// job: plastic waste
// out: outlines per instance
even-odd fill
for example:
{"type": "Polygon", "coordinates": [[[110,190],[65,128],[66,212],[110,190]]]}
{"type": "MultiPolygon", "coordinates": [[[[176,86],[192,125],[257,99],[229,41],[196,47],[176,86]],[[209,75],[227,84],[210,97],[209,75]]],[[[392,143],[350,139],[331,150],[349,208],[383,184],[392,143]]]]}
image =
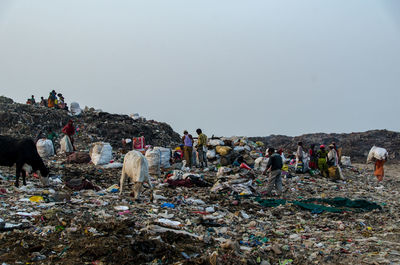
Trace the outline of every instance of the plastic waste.
{"type": "Polygon", "coordinates": [[[171,203],[163,203],[161,206],[161,208],[175,208],[175,205],[171,203]]]}

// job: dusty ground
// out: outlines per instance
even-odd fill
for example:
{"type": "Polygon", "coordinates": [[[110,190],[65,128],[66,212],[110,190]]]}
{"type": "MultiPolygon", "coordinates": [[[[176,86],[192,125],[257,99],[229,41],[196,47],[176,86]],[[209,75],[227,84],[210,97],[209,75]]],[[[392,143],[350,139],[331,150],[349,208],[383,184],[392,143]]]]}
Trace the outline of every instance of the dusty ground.
{"type": "MultiPolygon", "coordinates": [[[[284,180],[285,191],[284,199],[293,199],[347,197],[351,199],[364,199],[378,203],[383,209],[369,212],[320,213],[315,214],[291,204],[270,208],[264,207],[257,203],[254,196],[239,196],[231,192],[212,193],[209,187],[201,188],[170,188],[159,180],[154,180],[156,194],[166,196],[166,200],[160,199],[150,203],[148,188],[144,192],[140,202],[133,202],[128,191],[121,197],[104,189],[119,182],[120,169],[106,169],[89,165],[61,165],[62,157],[51,162],[52,173],[60,177],[61,183],[53,181],[50,188],[43,188],[38,180],[30,177],[27,188],[15,189],[12,185],[15,180],[13,168],[0,168],[0,217],[7,223],[21,226],[0,232],[0,261],[7,264],[197,264],[296,264],[400,264],[399,188],[400,184],[400,166],[396,164],[386,165],[386,176],[382,186],[377,186],[372,173],[373,166],[358,164],[343,170],[347,180],[335,182],[316,176],[312,177],[305,173],[284,180]],[[91,190],[73,191],[64,186],[65,181],[78,177],[85,178],[102,189],[98,192],[91,190]],[[160,217],[181,223],[167,232],[156,230],[166,226],[159,222],[160,217]],[[37,194],[50,201],[35,203],[28,199],[37,194]],[[195,204],[187,198],[202,199],[205,204],[195,204]],[[175,204],[175,209],[160,207],[166,202],[175,204]],[[204,212],[209,205],[214,207],[215,213],[204,212]],[[127,206],[129,210],[116,210],[114,206],[127,206]]],[[[216,172],[205,172],[205,179],[212,183],[216,181],[216,172]]],[[[266,189],[262,181],[254,186],[259,193],[266,189]]],[[[251,179],[251,175],[241,170],[240,174],[251,179]]]]}

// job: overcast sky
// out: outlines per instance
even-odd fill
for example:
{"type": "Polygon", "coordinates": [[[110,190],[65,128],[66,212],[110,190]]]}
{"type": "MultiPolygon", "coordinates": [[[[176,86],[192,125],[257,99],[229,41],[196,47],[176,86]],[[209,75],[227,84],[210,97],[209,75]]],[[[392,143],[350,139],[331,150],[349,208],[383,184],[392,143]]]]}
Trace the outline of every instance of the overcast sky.
{"type": "Polygon", "coordinates": [[[67,102],[76,101],[82,106],[99,108],[107,112],[127,114],[138,113],[146,118],[167,122],[180,134],[186,129],[193,133],[199,126],[207,135],[233,135],[264,136],[272,134],[298,135],[315,132],[348,132],[381,129],[400,130],[400,1],[371,0],[283,1],[252,0],[152,1],[105,1],[97,0],[55,1],[16,1],[0,0],[0,95],[5,95],[23,103],[32,93],[38,98],[45,96],[53,89],[64,94],[67,102]]]}

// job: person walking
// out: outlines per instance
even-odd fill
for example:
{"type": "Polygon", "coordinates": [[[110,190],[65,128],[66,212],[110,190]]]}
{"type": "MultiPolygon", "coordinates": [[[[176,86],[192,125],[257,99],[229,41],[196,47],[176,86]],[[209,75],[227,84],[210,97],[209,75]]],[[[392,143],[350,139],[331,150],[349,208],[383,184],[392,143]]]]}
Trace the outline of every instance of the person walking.
{"type": "Polygon", "coordinates": [[[275,152],[274,148],[270,147],[267,152],[268,152],[269,158],[267,165],[267,167],[263,173],[265,176],[267,172],[268,174],[269,172],[267,191],[266,189],[266,194],[267,196],[271,196],[272,189],[275,187],[279,197],[282,193],[283,187],[282,189],[282,184],[281,169],[283,165],[283,162],[281,156],[277,153],[275,152]]]}
{"type": "Polygon", "coordinates": [[[196,130],[196,132],[198,135],[198,139],[197,150],[199,159],[200,167],[207,167],[207,155],[206,157],[207,151],[207,137],[203,132],[202,134],[202,130],[200,128],[196,130]]]}
{"type": "Polygon", "coordinates": [[[335,149],[333,144],[331,144],[330,143],[329,148],[330,149],[327,155],[327,162],[329,167],[332,166],[337,166],[338,164],[338,158],[337,153],[335,149]]]}
{"type": "Polygon", "coordinates": [[[377,178],[378,185],[383,180],[384,174],[384,166],[385,160],[377,160],[375,161],[374,170],[374,174],[377,178]]]}
{"type": "Polygon", "coordinates": [[[303,163],[303,144],[302,142],[298,142],[298,147],[296,153],[296,164],[295,169],[296,167],[296,172],[304,173],[305,165],[303,163]]]}
{"type": "Polygon", "coordinates": [[[313,170],[317,169],[318,165],[317,167],[318,162],[317,155],[315,149],[315,144],[311,144],[311,146],[309,150],[310,160],[309,164],[309,168],[313,170]]]}
{"type": "Polygon", "coordinates": [[[193,153],[193,138],[189,135],[187,130],[184,131],[184,137],[183,135],[182,140],[184,147],[184,159],[185,159],[187,164],[186,164],[190,169],[192,166],[192,162],[193,156],[192,151],[193,153]]]}
{"type": "Polygon", "coordinates": [[[318,167],[322,176],[327,177],[328,177],[328,170],[327,157],[328,153],[325,149],[325,147],[324,145],[320,145],[320,149],[317,153],[318,159],[318,167]]]}
{"type": "Polygon", "coordinates": [[[75,133],[75,127],[72,120],[69,120],[67,124],[63,127],[62,132],[69,137],[71,143],[73,148],[73,151],[77,150],[75,149],[73,136],[75,133]]]}

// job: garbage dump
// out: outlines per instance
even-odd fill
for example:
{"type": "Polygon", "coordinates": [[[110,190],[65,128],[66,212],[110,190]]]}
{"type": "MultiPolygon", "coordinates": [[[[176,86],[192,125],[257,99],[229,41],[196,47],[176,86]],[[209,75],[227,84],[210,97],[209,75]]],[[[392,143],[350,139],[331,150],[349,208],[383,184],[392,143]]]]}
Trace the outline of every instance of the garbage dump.
{"type": "MultiPolygon", "coordinates": [[[[266,144],[241,137],[210,139],[207,148],[208,168],[188,168],[182,161],[174,163],[170,152],[180,143],[166,136],[169,129],[160,132],[155,145],[161,148],[149,149],[145,156],[149,164],[150,185],[144,182],[137,200],[130,194],[134,183],[126,184],[123,193],[119,195],[122,166],[126,153],[122,151],[120,140],[130,136],[120,135],[111,139],[108,133],[91,134],[94,130],[91,124],[82,122],[85,127],[75,138],[76,155],[61,153],[43,158],[50,170],[49,185],[43,185],[34,172],[27,177],[27,185],[15,188],[15,168],[0,166],[0,261],[4,264],[116,264],[331,264],[400,264],[399,217],[400,213],[399,172],[400,168],[395,162],[386,164],[384,181],[377,187],[373,174],[373,165],[365,164],[368,153],[364,154],[363,164],[352,161],[342,165],[343,180],[320,176],[318,170],[311,169],[303,173],[297,173],[294,159],[288,150],[282,169],[283,195],[278,197],[274,192],[271,197],[266,196],[267,176],[263,175],[268,159],[265,155],[266,144]],[[98,141],[111,145],[111,157],[107,157],[107,164],[95,164],[90,158],[90,146],[98,141]]],[[[13,132],[2,126],[0,132],[17,135],[29,131],[37,125],[18,124],[19,128],[13,132]]],[[[18,115],[5,121],[11,124],[21,118],[20,107],[12,103],[8,103],[18,115]]],[[[117,116],[99,114],[98,120],[103,116],[118,120],[117,116]]],[[[88,115],[83,111],[79,117],[88,115]]],[[[133,124],[138,121],[130,119],[133,124]]]]}

